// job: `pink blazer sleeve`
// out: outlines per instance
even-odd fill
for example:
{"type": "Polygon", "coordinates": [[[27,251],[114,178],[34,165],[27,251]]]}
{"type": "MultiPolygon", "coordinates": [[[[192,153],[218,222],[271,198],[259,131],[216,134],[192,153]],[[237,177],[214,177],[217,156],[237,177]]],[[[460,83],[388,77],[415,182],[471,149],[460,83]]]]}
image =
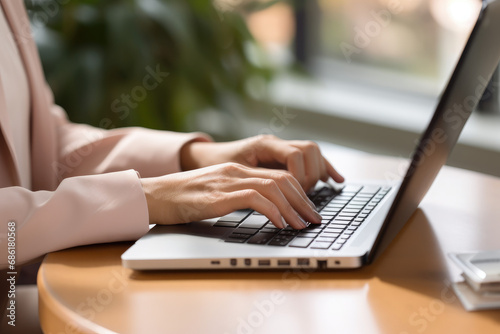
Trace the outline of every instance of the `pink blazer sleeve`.
{"type": "Polygon", "coordinates": [[[16,267],[26,262],[51,252],[70,247],[95,243],[119,241],[136,239],[148,231],[148,214],[143,191],[137,173],[133,170],[98,175],[74,177],[63,180],[55,191],[41,191],[33,192],[20,187],[12,187],[0,188],[0,208],[2,256],[0,258],[0,268],[7,268],[7,228],[10,222],[15,222],[14,237],[9,239],[14,247],[16,259],[16,267]]]}
{"type": "Polygon", "coordinates": [[[59,161],[53,164],[53,168],[59,180],[72,176],[106,173],[128,169],[136,169],[142,177],[148,177],[164,175],[181,171],[180,162],[180,148],[190,141],[210,141],[211,139],[208,135],[201,133],[182,133],[154,130],[136,127],[132,128],[122,128],[110,130],[99,129],[83,124],[76,124],[68,122],[65,112],[59,106],[54,106],[51,111],[57,122],[57,132],[59,147],[59,161]]]}

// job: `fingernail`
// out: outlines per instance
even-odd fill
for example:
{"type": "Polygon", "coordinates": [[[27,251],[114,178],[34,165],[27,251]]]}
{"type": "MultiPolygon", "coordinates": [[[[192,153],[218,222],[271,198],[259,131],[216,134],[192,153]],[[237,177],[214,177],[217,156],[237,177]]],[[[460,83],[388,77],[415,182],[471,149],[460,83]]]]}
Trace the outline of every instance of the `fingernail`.
{"type": "Polygon", "coordinates": [[[324,218],[316,211],[314,211],[314,213],[319,222],[322,222],[320,221],[324,218]]]}
{"type": "Polygon", "coordinates": [[[307,223],[305,222],[303,218],[298,215],[296,216],[298,217],[300,222],[303,226],[304,228],[307,227],[307,223]]]}
{"type": "Polygon", "coordinates": [[[287,224],[284,218],[282,216],[281,218],[282,224],[282,228],[286,228],[287,224]]]}

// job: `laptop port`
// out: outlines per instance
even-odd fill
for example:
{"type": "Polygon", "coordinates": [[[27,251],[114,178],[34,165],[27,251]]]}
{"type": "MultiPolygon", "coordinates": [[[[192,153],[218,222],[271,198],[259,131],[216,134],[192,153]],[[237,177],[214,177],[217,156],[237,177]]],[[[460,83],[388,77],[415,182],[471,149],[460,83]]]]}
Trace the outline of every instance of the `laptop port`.
{"type": "Polygon", "coordinates": [[[326,269],[327,267],[327,260],[318,260],[317,263],[317,267],[320,269],[326,269]]]}
{"type": "Polygon", "coordinates": [[[278,266],[290,266],[290,260],[278,260],[278,266]]]}
{"type": "Polygon", "coordinates": [[[310,260],[306,258],[301,258],[303,259],[298,258],[300,259],[297,259],[297,265],[302,266],[309,266],[310,262],[310,260]]]}
{"type": "Polygon", "coordinates": [[[237,264],[237,260],[235,259],[230,259],[230,263],[232,266],[236,266],[237,264]]]}
{"type": "Polygon", "coordinates": [[[245,259],[244,262],[246,266],[250,266],[251,264],[251,259],[245,259]]]}
{"type": "Polygon", "coordinates": [[[212,260],[211,263],[213,265],[220,265],[220,261],[218,260],[212,260]]]}
{"type": "Polygon", "coordinates": [[[337,260],[335,260],[335,265],[340,265],[341,263],[341,261],[337,260]]]}
{"type": "Polygon", "coordinates": [[[270,266],[271,263],[270,260],[259,260],[258,263],[259,266],[270,266]]]}

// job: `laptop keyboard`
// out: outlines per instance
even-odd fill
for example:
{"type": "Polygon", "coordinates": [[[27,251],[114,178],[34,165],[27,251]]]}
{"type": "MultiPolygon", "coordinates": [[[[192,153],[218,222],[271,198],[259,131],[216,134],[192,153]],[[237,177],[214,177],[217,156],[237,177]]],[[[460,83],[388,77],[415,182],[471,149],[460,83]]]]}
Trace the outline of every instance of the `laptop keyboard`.
{"type": "Polygon", "coordinates": [[[309,197],[317,207],[318,211],[323,218],[321,224],[309,224],[304,230],[296,230],[289,226],[283,229],[275,227],[264,215],[252,210],[238,210],[220,218],[213,226],[218,227],[234,228],[232,232],[225,238],[225,242],[254,244],[289,247],[340,250],[347,241],[352,237],[390,190],[390,187],[346,185],[339,193],[330,188],[325,187],[310,194],[309,197]]]}

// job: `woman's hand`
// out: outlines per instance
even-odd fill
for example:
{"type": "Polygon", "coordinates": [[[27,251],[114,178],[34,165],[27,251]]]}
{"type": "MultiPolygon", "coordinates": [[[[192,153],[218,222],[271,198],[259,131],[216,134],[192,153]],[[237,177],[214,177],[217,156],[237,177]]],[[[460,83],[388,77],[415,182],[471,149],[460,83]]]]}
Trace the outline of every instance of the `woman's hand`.
{"type": "Polygon", "coordinates": [[[252,167],[262,167],[288,170],[298,181],[304,190],[307,191],[314,187],[318,180],[327,181],[330,176],[336,182],[341,183],[345,180],[322,155],[317,144],[310,141],[286,141],[271,135],[262,135],[245,139],[226,143],[198,142],[189,143],[181,150],[181,167],[185,170],[190,170],[227,162],[233,162],[252,167]]]}
{"type": "Polygon", "coordinates": [[[306,227],[305,221],[317,224],[321,223],[321,217],[316,211],[313,204],[307,197],[299,183],[289,172],[281,170],[259,169],[251,168],[235,163],[227,163],[185,172],[171,174],[160,177],[141,179],[147,202],[151,223],[168,224],[175,224],[222,216],[239,209],[251,208],[267,216],[276,227],[283,228],[285,221],[294,228],[299,229],[306,227]]]}

